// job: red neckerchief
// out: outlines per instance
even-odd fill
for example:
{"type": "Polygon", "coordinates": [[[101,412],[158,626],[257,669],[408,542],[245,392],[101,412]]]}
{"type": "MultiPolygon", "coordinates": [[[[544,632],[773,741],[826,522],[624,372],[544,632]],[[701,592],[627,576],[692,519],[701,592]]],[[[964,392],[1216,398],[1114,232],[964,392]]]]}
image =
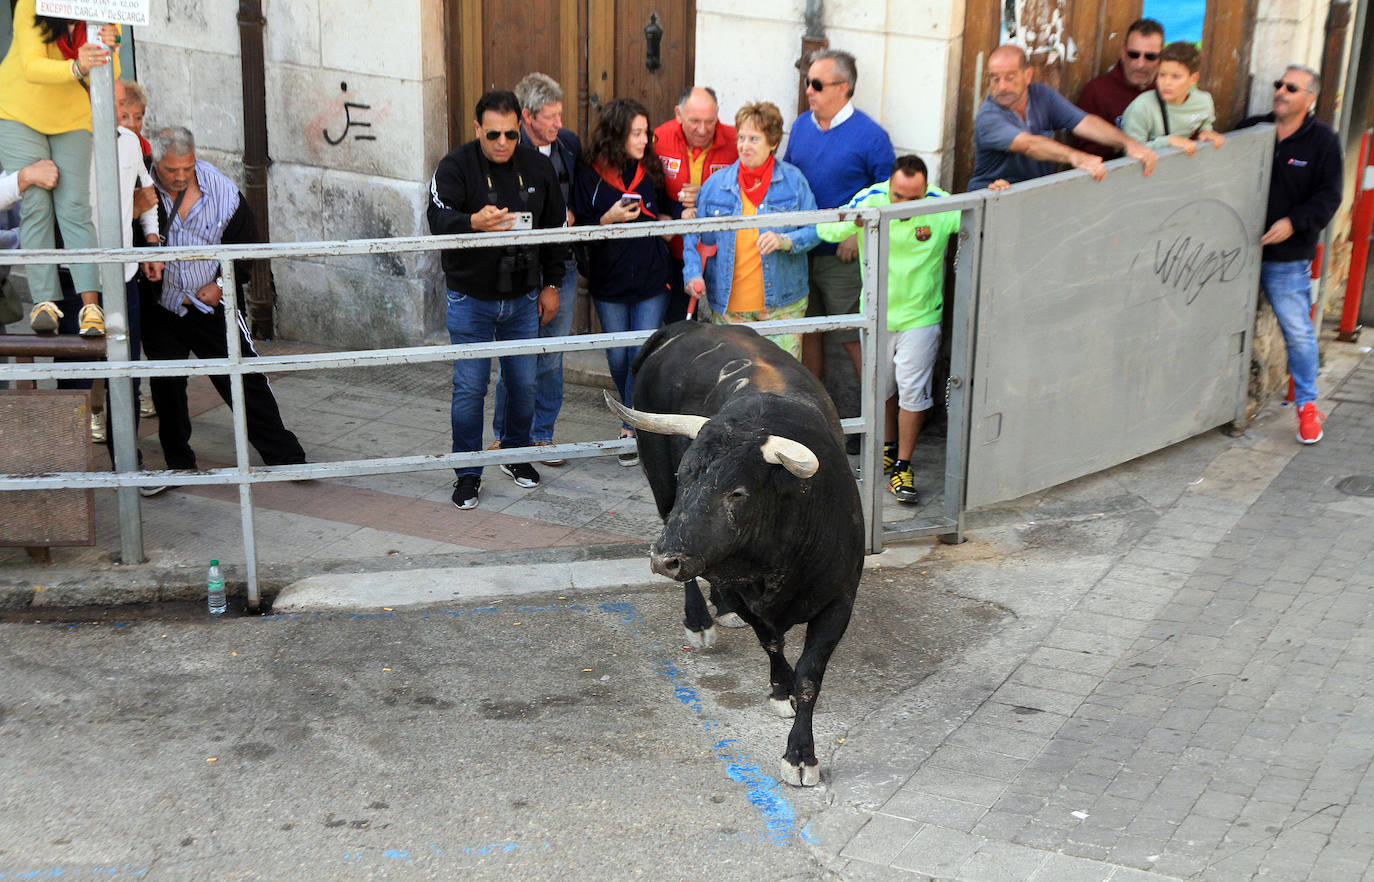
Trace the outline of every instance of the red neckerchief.
{"type": "Polygon", "coordinates": [[[65,29],[59,33],[55,42],[62,56],[68,60],[76,60],[79,48],[87,42],[86,26],[85,21],[77,22],[69,35],[65,29]]]}
{"type": "Polygon", "coordinates": [[[756,208],[760,206],[768,190],[774,166],[774,156],[770,154],[765,163],[755,169],[746,168],[741,161],[739,167],[738,180],[743,193],[756,208]]]}
{"type": "MultiPolygon", "coordinates": [[[[601,161],[597,161],[592,165],[602,179],[602,180],[622,194],[634,192],[643,179],[645,172],[642,163],[635,163],[635,172],[628,188],[623,183],[623,175],[612,169],[601,161]]],[[[641,201],[641,215],[656,219],[656,215],[641,201]]]]}

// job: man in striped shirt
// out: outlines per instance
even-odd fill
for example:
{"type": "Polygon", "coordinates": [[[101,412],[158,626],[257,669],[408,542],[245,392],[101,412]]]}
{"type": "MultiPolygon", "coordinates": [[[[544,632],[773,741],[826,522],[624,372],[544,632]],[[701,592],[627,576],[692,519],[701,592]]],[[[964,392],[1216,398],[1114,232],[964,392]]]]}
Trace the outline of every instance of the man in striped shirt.
{"type": "MultiPolygon", "coordinates": [[[[252,212],[235,184],[211,164],[196,159],[193,133],[183,127],[167,127],[155,135],[153,176],[159,199],[160,229],[169,246],[196,246],[260,242],[252,212]]],[[[143,316],[143,347],[149,359],[227,358],[223,283],[219,261],[209,260],[143,264],[148,279],[162,282],[156,305],[150,304],[143,316]]],[[[264,375],[255,373],[243,375],[248,439],[268,465],[305,463],[305,454],[296,436],[284,427],[278,406],[264,375]]],[[[190,445],[191,427],[184,377],[152,378],[150,386],[159,420],[159,437],[169,469],[196,469],[196,457],[190,445]]],[[[256,356],[243,315],[236,313],[244,356],[256,356]]],[[[227,405],[231,402],[229,377],[215,374],[211,381],[227,405]]],[[[235,265],[240,304],[248,274],[246,262],[235,265]]]]}

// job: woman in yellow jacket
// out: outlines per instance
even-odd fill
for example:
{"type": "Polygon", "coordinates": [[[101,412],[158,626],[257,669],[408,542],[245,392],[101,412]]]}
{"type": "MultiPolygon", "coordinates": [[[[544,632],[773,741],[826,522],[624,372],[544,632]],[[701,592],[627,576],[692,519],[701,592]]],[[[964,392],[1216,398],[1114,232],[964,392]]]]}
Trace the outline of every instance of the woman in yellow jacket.
{"type": "MultiPolygon", "coordinates": [[[[13,0],[13,40],[0,66],[0,167],[17,170],[44,158],[54,161],[60,174],[55,188],[29,187],[21,201],[20,247],[27,249],[55,247],[54,214],[66,248],[89,248],[97,245],[89,200],[92,134],[92,114],[86,79],[92,69],[111,61],[111,52],[99,43],[87,41],[84,23],[35,14],[35,0],[13,0]]],[[[27,272],[35,305],[30,318],[34,332],[56,334],[61,295],[56,265],[30,266],[27,272]]],[[[78,319],[82,336],[104,336],[104,321],[98,301],[98,265],[72,265],[73,282],[84,303],[78,319]]],[[[102,27],[99,40],[114,47],[120,39],[117,25],[102,27]]],[[[119,76],[118,59],[113,74],[119,76]]]]}

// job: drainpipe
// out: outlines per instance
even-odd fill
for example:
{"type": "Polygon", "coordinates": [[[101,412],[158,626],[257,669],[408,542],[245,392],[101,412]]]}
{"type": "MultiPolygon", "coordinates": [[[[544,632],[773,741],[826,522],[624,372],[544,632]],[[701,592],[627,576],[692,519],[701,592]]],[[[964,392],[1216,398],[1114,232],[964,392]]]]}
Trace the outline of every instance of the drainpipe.
{"type": "Polygon", "coordinates": [[[802,38],[801,55],[796,65],[802,76],[799,85],[798,114],[807,111],[809,107],[806,95],[805,75],[809,67],[809,59],[812,53],[829,47],[829,41],[825,36],[823,18],[823,0],[807,0],[804,16],[806,29],[802,38]]]}
{"type": "MultiPolygon", "coordinates": [[[[243,120],[245,195],[263,240],[267,240],[269,228],[269,213],[267,193],[268,171],[271,161],[268,155],[263,32],[265,25],[261,0],[240,0],[238,18],[241,47],[241,74],[243,98],[243,120]]],[[[252,261],[247,309],[252,335],[265,340],[274,335],[273,314],[275,291],[271,282],[270,265],[267,260],[252,261]]]]}

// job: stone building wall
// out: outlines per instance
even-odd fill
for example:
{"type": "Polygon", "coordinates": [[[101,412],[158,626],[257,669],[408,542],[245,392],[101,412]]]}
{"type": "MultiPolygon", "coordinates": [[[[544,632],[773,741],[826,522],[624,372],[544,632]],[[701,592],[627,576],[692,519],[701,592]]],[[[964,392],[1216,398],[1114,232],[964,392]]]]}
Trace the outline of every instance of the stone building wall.
{"type": "MultiPolygon", "coordinates": [[[[273,241],[282,242],[409,236],[426,233],[425,212],[429,174],[448,148],[441,0],[359,1],[343,4],[320,0],[268,0],[264,1],[269,174],[270,232],[273,241]]],[[[379,347],[418,342],[442,326],[443,301],[436,254],[416,254],[273,261],[278,290],[277,333],[283,337],[350,346],[379,347]]],[[[150,94],[146,131],[168,124],[185,124],[196,134],[200,153],[242,183],[243,123],[237,4],[234,0],[153,0],[151,26],[138,31],[138,77],[150,94]]]]}

